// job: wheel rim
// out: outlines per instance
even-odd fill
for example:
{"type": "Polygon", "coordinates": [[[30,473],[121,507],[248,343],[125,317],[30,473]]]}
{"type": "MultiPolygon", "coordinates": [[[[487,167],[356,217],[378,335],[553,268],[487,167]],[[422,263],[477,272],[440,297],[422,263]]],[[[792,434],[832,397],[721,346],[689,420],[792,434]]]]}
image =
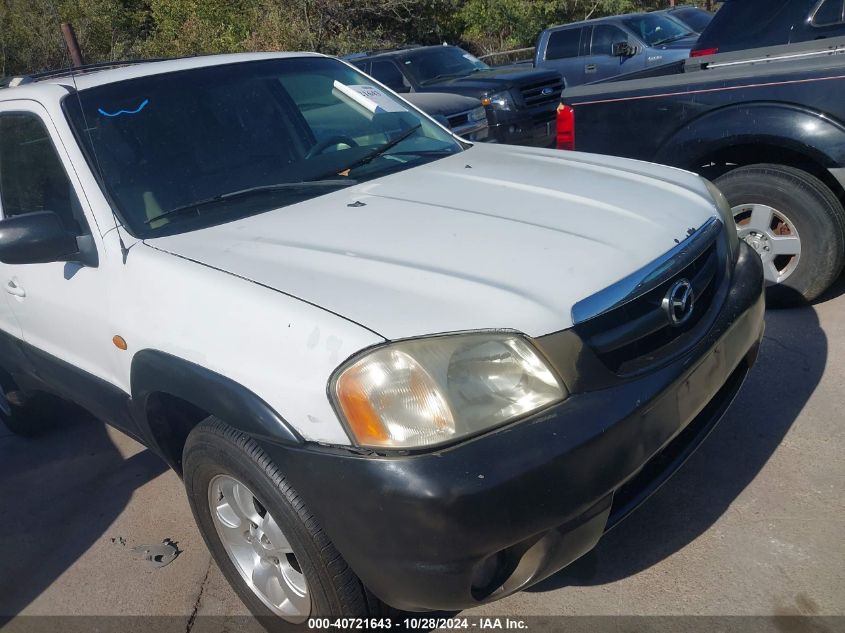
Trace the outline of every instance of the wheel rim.
{"type": "Polygon", "coordinates": [[[305,620],[311,612],[311,600],[307,583],[291,547],[276,521],[247,486],[230,475],[218,475],[211,480],[208,491],[209,509],[219,537],[230,559],[249,588],[272,612],[290,622],[299,623],[305,620]]]}
{"type": "Polygon", "coordinates": [[[768,205],[762,204],[745,204],[732,207],[739,238],[746,242],[756,251],[763,261],[764,274],[767,285],[781,284],[795,272],[801,256],[801,241],[799,233],[790,219],[782,212],[768,205]]]}

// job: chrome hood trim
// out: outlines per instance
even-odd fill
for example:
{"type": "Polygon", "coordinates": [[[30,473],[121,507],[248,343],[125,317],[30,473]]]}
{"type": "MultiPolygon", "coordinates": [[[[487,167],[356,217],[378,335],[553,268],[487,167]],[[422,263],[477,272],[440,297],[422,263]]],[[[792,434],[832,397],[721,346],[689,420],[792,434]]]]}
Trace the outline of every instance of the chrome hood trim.
{"type": "Polygon", "coordinates": [[[709,219],[686,239],[657,259],[626,277],[596,293],[574,304],[572,311],[572,322],[576,325],[619,307],[639,297],[673,277],[695,260],[722,232],[723,224],[718,218],[713,217],[709,219]]]}

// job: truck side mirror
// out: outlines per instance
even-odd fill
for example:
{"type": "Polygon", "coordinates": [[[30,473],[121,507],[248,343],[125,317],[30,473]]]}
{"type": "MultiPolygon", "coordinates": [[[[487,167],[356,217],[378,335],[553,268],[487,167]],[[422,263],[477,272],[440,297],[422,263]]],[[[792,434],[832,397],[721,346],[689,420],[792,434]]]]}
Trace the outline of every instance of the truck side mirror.
{"type": "Polygon", "coordinates": [[[0,262],[8,264],[28,264],[78,260],[79,250],[76,236],[64,228],[57,214],[50,211],[40,211],[10,217],[0,221],[0,262]]]}
{"type": "Polygon", "coordinates": [[[612,48],[612,55],[618,57],[630,57],[636,54],[636,47],[631,46],[628,42],[619,42],[613,43],[612,48]]]}

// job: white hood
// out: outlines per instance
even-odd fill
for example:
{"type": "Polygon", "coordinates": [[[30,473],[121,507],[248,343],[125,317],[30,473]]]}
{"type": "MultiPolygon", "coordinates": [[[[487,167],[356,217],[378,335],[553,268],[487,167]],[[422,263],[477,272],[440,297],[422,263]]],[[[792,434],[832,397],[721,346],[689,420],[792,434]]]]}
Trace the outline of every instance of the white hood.
{"type": "Polygon", "coordinates": [[[148,240],[156,248],[226,271],[320,306],[391,339],[462,330],[506,328],[537,336],[572,326],[571,306],[659,257],[718,212],[702,181],[694,174],[646,163],[586,154],[480,144],[463,153],[284,208],[194,232],[148,240]]]}

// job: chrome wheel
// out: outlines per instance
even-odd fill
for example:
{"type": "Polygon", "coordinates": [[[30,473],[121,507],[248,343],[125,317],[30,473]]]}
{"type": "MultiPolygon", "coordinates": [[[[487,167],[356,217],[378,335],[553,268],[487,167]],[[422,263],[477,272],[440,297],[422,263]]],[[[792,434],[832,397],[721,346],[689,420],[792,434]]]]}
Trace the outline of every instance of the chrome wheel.
{"type": "Polygon", "coordinates": [[[801,240],[796,228],[786,215],[770,206],[763,204],[736,205],[732,209],[737,228],[738,236],[753,248],[762,259],[766,284],[771,285],[783,283],[796,269],[801,255],[801,240]]]}
{"type": "Polygon", "coordinates": [[[299,623],[304,621],[311,613],[311,600],[305,578],[289,543],[276,521],[246,485],[229,475],[218,475],[209,482],[208,500],[212,518],[224,548],[243,579],[256,595],[272,612],[290,622],[299,623]]]}

